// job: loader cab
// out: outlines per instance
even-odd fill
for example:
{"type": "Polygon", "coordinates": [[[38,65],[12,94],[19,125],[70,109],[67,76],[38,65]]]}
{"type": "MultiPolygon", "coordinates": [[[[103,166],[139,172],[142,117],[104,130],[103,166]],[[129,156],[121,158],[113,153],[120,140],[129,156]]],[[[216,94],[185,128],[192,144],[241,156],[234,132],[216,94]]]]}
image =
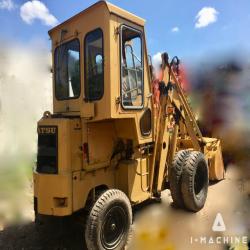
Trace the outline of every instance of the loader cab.
{"type": "Polygon", "coordinates": [[[150,77],[144,30],[144,20],[105,1],[100,1],[87,9],[49,31],[52,42],[53,60],[53,88],[54,92],[53,99],[53,113],[57,115],[66,116],[79,116],[83,119],[88,121],[121,120],[115,122],[118,130],[122,132],[118,136],[124,137],[137,138],[137,143],[143,140],[151,140],[152,137],[148,138],[151,134],[151,111],[152,107],[151,98],[145,98],[151,94],[150,77]],[[131,126],[131,133],[124,135],[124,127],[131,126]]]}
{"type": "Polygon", "coordinates": [[[49,31],[52,42],[53,60],[53,65],[54,113],[73,115],[78,115],[96,120],[108,119],[116,117],[118,113],[125,115],[129,113],[127,110],[142,110],[145,106],[145,95],[149,92],[149,85],[147,55],[144,31],[144,20],[105,1],[100,1],[87,9],[49,31]],[[117,104],[120,99],[119,108],[117,104]]]}

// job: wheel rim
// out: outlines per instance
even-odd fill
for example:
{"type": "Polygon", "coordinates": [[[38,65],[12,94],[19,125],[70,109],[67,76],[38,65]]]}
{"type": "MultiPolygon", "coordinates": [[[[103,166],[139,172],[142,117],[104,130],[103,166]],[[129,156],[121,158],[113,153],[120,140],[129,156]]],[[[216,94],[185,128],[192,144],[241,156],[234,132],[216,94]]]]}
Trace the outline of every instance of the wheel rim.
{"type": "Polygon", "coordinates": [[[123,207],[117,205],[110,208],[105,217],[102,225],[101,236],[101,241],[105,249],[114,249],[119,245],[128,226],[126,218],[126,213],[123,207]]]}

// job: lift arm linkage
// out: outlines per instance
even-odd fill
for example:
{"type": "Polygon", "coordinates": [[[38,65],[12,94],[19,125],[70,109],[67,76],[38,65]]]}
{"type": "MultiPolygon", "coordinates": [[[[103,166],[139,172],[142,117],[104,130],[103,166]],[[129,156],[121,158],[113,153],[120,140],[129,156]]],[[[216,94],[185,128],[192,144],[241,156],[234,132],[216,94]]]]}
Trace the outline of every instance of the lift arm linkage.
{"type": "MultiPolygon", "coordinates": [[[[166,93],[160,93],[160,100],[159,105],[154,111],[154,115],[156,116],[155,123],[155,143],[151,175],[150,188],[154,193],[158,193],[161,189],[166,169],[166,164],[167,158],[171,159],[172,157],[169,158],[168,154],[174,155],[176,150],[176,143],[178,136],[178,131],[174,134],[173,139],[170,140],[170,134],[168,130],[169,118],[166,113],[166,109],[168,104],[172,104],[178,109],[181,116],[182,120],[186,127],[187,133],[191,140],[193,145],[194,149],[198,151],[202,151],[202,146],[201,146],[204,141],[202,135],[190,106],[189,105],[183,90],[179,81],[176,75],[171,66],[168,62],[167,54],[162,54],[162,72],[161,79],[159,79],[160,82],[165,84],[165,88],[169,82],[169,78],[174,85],[174,91],[176,91],[176,98],[173,98],[173,91],[166,90],[166,93]],[[179,105],[176,105],[177,98],[179,105]]],[[[175,131],[177,127],[179,124],[175,124],[175,131]]]]}

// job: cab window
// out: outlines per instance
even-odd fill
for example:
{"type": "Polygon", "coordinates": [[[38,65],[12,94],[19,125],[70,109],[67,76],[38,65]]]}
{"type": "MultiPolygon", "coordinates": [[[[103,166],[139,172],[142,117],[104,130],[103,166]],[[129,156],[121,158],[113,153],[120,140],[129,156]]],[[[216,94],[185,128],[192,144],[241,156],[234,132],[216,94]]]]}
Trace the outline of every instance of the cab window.
{"type": "Polygon", "coordinates": [[[76,39],[69,42],[63,44],[59,46],[55,49],[54,61],[55,67],[55,95],[58,100],[62,100],[74,98],[78,98],[80,95],[80,47],[79,40],[76,39]]]}
{"type": "Polygon", "coordinates": [[[101,99],[103,95],[104,89],[104,71],[103,48],[103,34],[101,29],[97,29],[85,35],[85,64],[84,62],[85,68],[85,99],[88,101],[92,101],[101,99]]]}
{"type": "Polygon", "coordinates": [[[121,29],[121,96],[122,104],[123,108],[134,109],[139,109],[143,107],[143,58],[142,41],[141,32],[134,29],[126,26],[122,26],[121,29]]]}

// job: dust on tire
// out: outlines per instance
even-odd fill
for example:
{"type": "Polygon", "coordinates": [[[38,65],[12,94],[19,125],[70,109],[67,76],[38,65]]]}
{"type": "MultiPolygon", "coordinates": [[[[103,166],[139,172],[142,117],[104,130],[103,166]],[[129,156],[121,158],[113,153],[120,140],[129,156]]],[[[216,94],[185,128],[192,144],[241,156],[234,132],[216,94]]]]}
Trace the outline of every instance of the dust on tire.
{"type": "Polygon", "coordinates": [[[201,152],[196,151],[192,151],[186,158],[182,174],[181,185],[181,190],[183,198],[184,203],[186,208],[191,211],[196,212],[203,208],[207,197],[208,187],[209,181],[208,168],[207,163],[204,156],[201,152]]]}
{"type": "Polygon", "coordinates": [[[171,195],[175,206],[179,207],[183,207],[184,205],[181,189],[181,183],[182,173],[186,158],[190,152],[191,151],[185,150],[179,150],[181,151],[177,152],[175,156],[172,164],[170,168],[169,179],[171,195]]]}

